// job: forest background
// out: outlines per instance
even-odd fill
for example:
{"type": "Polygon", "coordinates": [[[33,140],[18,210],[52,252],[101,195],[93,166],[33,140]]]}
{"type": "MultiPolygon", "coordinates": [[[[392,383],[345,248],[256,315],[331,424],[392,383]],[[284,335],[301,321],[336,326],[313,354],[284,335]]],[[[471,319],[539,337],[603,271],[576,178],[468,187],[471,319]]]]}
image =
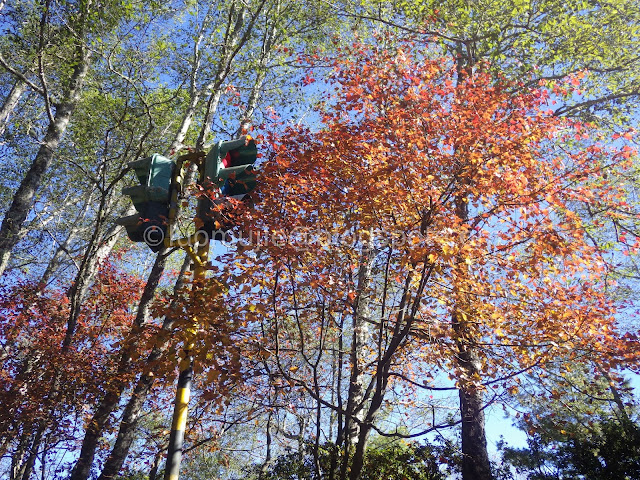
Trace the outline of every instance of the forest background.
{"type": "MultiPolygon", "coordinates": [[[[637,138],[640,47],[640,11],[632,0],[588,1],[299,2],[282,0],[171,3],[115,1],[5,1],[0,1],[0,152],[0,197],[4,215],[0,233],[1,310],[0,475],[13,479],[160,478],[166,452],[177,364],[190,320],[196,314],[195,382],[182,473],[183,478],[337,479],[384,478],[640,478],[640,437],[636,403],[625,377],[637,370],[637,138]],[[259,140],[261,170],[253,208],[234,203],[232,241],[215,246],[208,280],[190,293],[190,258],[177,248],[151,252],[145,244],[132,244],[115,220],[133,208],[120,189],[133,183],[127,164],[155,152],[173,156],[210,148],[213,141],[234,138],[245,131],[259,140]],[[527,448],[488,453],[484,411],[500,407],[527,436],[527,448]]],[[[215,192],[192,188],[187,203],[215,192]]]]}

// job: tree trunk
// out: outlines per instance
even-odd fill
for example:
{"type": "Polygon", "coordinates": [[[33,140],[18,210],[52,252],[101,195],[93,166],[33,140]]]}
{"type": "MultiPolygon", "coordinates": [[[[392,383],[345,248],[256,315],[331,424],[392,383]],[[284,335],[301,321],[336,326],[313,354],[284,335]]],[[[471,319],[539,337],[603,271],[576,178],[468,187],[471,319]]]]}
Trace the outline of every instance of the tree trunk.
{"type": "MultiPolygon", "coordinates": [[[[239,127],[236,133],[236,138],[244,133],[243,130],[248,127],[253,116],[262,92],[262,88],[265,80],[268,68],[267,65],[271,57],[276,37],[276,22],[274,22],[265,32],[262,43],[260,59],[256,68],[257,73],[256,78],[250,92],[244,114],[239,127]]],[[[276,12],[275,17],[279,16],[281,7],[280,1],[277,1],[275,7],[276,12]]]]}
{"type": "Polygon", "coordinates": [[[364,379],[365,373],[363,369],[361,358],[361,352],[367,343],[369,336],[368,322],[370,315],[368,303],[369,299],[369,286],[374,256],[374,252],[368,247],[361,257],[361,262],[358,273],[357,294],[354,309],[351,354],[351,375],[345,423],[346,439],[346,445],[351,445],[355,443],[363,417],[364,397],[365,392],[364,379]]]}
{"type": "Polygon", "coordinates": [[[22,473],[21,480],[28,480],[31,476],[35,462],[38,453],[38,449],[41,443],[46,427],[43,422],[38,428],[35,436],[32,440],[30,450],[29,448],[27,459],[24,466],[22,473]]]}
{"type": "MultiPolygon", "coordinates": [[[[221,97],[223,84],[231,71],[234,59],[241,49],[247,42],[253,30],[254,25],[265,4],[265,0],[262,0],[253,13],[249,15],[246,6],[238,8],[233,3],[231,7],[225,34],[225,41],[223,45],[216,73],[212,82],[207,86],[206,90],[213,90],[209,98],[201,130],[197,142],[197,149],[203,148],[211,131],[211,125],[221,97]]],[[[247,117],[253,113],[258,96],[258,91],[261,87],[263,80],[258,79],[258,90],[252,89],[248,107],[252,111],[245,114],[245,119],[241,119],[240,131],[247,117]]],[[[269,48],[273,46],[269,39],[269,48]]],[[[268,34],[270,40],[272,35],[268,34]]]]}
{"type": "MultiPolygon", "coordinates": [[[[126,386],[125,382],[116,382],[113,389],[107,392],[102,398],[95,411],[84,437],[79,458],[70,476],[70,480],[86,480],[89,476],[99,439],[112,413],[118,407],[123,391],[126,386]]],[[[123,348],[115,378],[119,378],[129,370],[131,363],[131,357],[135,342],[144,324],[149,320],[149,307],[155,295],[156,290],[164,270],[166,259],[166,253],[163,248],[158,254],[149,276],[139,303],[138,310],[129,337],[129,341],[123,348]]]]}
{"type": "MultiPolygon", "coordinates": [[[[433,269],[426,262],[412,302],[411,291],[411,285],[414,277],[410,273],[406,280],[403,294],[397,309],[396,323],[392,330],[392,335],[383,351],[382,346],[382,332],[390,326],[381,315],[378,334],[378,356],[375,375],[368,389],[367,396],[371,398],[366,413],[360,424],[358,435],[358,441],[351,462],[351,469],[349,473],[349,480],[357,480],[360,476],[363,467],[369,433],[372,429],[377,415],[383,404],[387,389],[392,361],[395,354],[408,337],[426,285],[433,269]]],[[[344,471],[342,477],[345,478],[344,471]]]]}
{"type": "Polygon", "coordinates": [[[163,450],[159,450],[154,457],[154,460],[148,476],[148,480],[156,480],[157,478],[159,467],[163,457],[163,450]]]}
{"type": "Polygon", "coordinates": [[[20,436],[15,450],[11,456],[11,465],[9,475],[9,480],[14,480],[21,478],[26,464],[24,460],[26,455],[30,438],[26,433],[27,426],[23,425],[24,430],[20,436]]]}
{"type": "Polygon", "coordinates": [[[21,80],[17,80],[5,100],[0,111],[0,137],[4,132],[10,115],[17,105],[19,100],[25,89],[25,84],[21,80]]]}
{"type": "MultiPolygon", "coordinates": [[[[143,412],[143,406],[156,378],[149,373],[144,373],[138,381],[124,411],[116,441],[105,463],[98,480],[112,480],[117,477],[125,461],[134,440],[139,420],[142,416],[143,412]]],[[[154,350],[148,360],[150,361],[159,359],[162,352],[154,350]]]]}
{"type": "Polygon", "coordinates": [[[19,239],[18,235],[35,200],[35,195],[41,184],[43,176],[50,166],[55,152],[69,123],[71,117],[79,100],[83,82],[88,72],[89,67],[90,51],[81,45],[76,56],[77,63],[74,67],[73,72],[64,93],[63,99],[57,106],[55,116],[49,126],[44,139],[31,166],[14,196],[13,201],[6,214],[0,230],[0,276],[2,276],[8,264],[12,251],[19,239]]]}
{"type": "Polygon", "coordinates": [[[370,318],[369,306],[371,274],[376,252],[369,246],[365,246],[360,258],[360,264],[358,272],[356,290],[356,298],[354,304],[352,342],[350,354],[350,364],[351,370],[344,426],[344,435],[343,439],[344,449],[341,470],[341,479],[347,478],[348,465],[352,447],[363,434],[368,436],[368,430],[363,432],[364,423],[365,383],[365,373],[362,360],[362,350],[367,343],[369,335],[368,322],[370,318]]]}
{"type": "Polygon", "coordinates": [[[268,416],[266,428],[266,442],[265,446],[266,450],[265,459],[261,466],[260,471],[258,475],[258,480],[262,480],[267,475],[269,467],[272,461],[272,439],[271,432],[272,412],[270,412],[268,416]]]}
{"type": "MultiPolygon", "coordinates": [[[[487,448],[482,388],[475,381],[481,377],[481,364],[474,325],[470,324],[458,311],[454,311],[452,318],[452,325],[456,336],[457,354],[457,362],[463,373],[458,380],[462,430],[462,480],[493,480],[487,448]]],[[[456,214],[463,221],[468,222],[468,203],[463,195],[455,198],[456,214]]],[[[464,311],[470,303],[469,299],[458,298],[457,309],[464,311]]],[[[463,260],[458,263],[460,271],[459,277],[464,279],[468,268],[463,260]]]]}
{"type": "MultiPolygon", "coordinates": [[[[461,383],[459,387],[459,393],[462,424],[462,480],[492,480],[491,467],[488,454],[485,427],[483,395],[481,389],[475,385],[468,383],[461,383]]],[[[459,363],[465,372],[465,376],[474,376],[480,373],[479,366],[479,361],[473,347],[461,350],[459,354],[459,363]]]]}

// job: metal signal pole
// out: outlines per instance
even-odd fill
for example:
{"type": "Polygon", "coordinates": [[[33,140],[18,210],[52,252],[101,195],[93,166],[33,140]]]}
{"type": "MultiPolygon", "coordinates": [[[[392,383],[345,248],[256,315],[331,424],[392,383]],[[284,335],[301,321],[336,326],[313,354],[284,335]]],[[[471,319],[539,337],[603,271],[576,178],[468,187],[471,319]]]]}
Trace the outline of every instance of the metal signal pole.
{"type": "MultiPolygon", "coordinates": [[[[200,181],[203,181],[204,171],[204,152],[197,152],[183,156],[178,159],[172,180],[168,235],[165,239],[165,246],[168,248],[177,246],[184,249],[193,261],[193,271],[194,281],[192,285],[192,292],[197,292],[205,278],[209,251],[209,237],[200,238],[197,233],[188,238],[174,241],[172,237],[178,211],[178,204],[183,187],[184,175],[184,162],[188,160],[196,162],[198,166],[200,181]],[[198,245],[197,250],[192,249],[194,244],[198,245]]],[[[178,480],[188,413],[188,409],[193,373],[193,360],[191,354],[193,347],[193,338],[189,338],[184,348],[184,357],[180,363],[180,370],[177,388],[165,470],[164,480],[178,480]]],[[[204,204],[202,200],[199,202],[197,215],[201,215],[204,204]]],[[[197,327],[197,318],[193,318],[192,329],[193,336],[197,327]]]]}
{"type": "MultiPolygon", "coordinates": [[[[193,372],[193,361],[191,355],[193,344],[187,344],[184,349],[184,357],[181,361],[171,430],[165,471],[164,480],[179,480],[179,469],[182,457],[182,452],[188,414],[188,408],[193,372]]],[[[194,282],[191,289],[196,293],[205,277],[209,248],[209,238],[206,238],[205,243],[198,247],[196,255],[198,261],[194,262],[194,282]]],[[[198,320],[194,318],[194,328],[198,320]]]]}
{"type": "MultiPolygon", "coordinates": [[[[219,189],[223,202],[230,197],[241,201],[255,188],[256,176],[253,167],[257,157],[256,142],[249,136],[243,136],[238,139],[217,143],[207,152],[194,152],[181,156],[175,161],[158,154],[130,163],[128,167],[135,171],[139,185],[123,189],[123,194],[129,196],[138,214],[118,219],[117,223],[126,227],[129,239],[134,242],[144,242],[155,252],[160,251],[162,244],[166,248],[179,247],[186,251],[193,262],[193,274],[192,295],[197,295],[205,280],[211,236],[217,222],[210,210],[214,202],[204,198],[199,199],[196,215],[204,226],[186,239],[173,240],[184,184],[185,162],[197,164],[201,186],[206,180],[219,189]]],[[[192,352],[198,328],[198,319],[194,316],[186,334],[184,356],[181,360],[164,480],[178,480],[186,426],[193,370],[192,352]]]]}
{"type": "MultiPolygon", "coordinates": [[[[183,248],[193,261],[193,275],[192,294],[197,295],[204,282],[206,274],[211,236],[215,223],[209,211],[213,203],[203,197],[198,203],[196,215],[204,223],[203,232],[197,232],[189,237],[178,240],[172,240],[177,218],[181,193],[184,187],[184,165],[186,161],[194,162],[198,167],[200,185],[210,181],[219,188],[223,197],[243,198],[255,188],[255,174],[252,167],[257,157],[256,142],[247,135],[235,140],[217,143],[208,153],[196,152],[181,156],[177,160],[171,179],[167,234],[164,239],[165,248],[178,247],[183,248]]],[[[178,480],[188,413],[188,408],[193,372],[193,360],[191,355],[198,327],[198,319],[194,317],[188,330],[184,348],[184,357],[181,362],[165,471],[164,480],[178,480]]]]}

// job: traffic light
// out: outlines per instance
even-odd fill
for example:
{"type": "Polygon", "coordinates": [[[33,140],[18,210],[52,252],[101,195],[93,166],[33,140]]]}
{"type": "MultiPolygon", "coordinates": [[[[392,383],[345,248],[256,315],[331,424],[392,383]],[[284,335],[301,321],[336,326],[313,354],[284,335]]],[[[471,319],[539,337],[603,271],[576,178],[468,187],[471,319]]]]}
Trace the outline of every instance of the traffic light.
{"type": "Polygon", "coordinates": [[[230,197],[243,196],[251,192],[256,187],[256,178],[253,166],[257,157],[257,147],[254,140],[247,136],[239,139],[225,142],[219,142],[210,150],[205,159],[205,169],[204,176],[220,188],[222,196],[230,197]]]}
{"type": "Polygon", "coordinates": [[[223,142],[221,141],[214,145],[206,156],[204,166],[204,179],[212,182],[214,186],[218,187],[222,198],[217,198],[213,200],[207,199],[203,201],[201,215],[204,225],[201,229],[211,236],[214,230],[227,231],[235,225],[232,216],[227,214],[232,208],[232,204],[226,198],[233,198],[247,202],[252,201],[248,195],[256,187],[256,177],[253,165],[257,158],[257,146],[254,140],[247,136],[235,140],[223,142]]]}
{"type": "Polygon", "coordinates": [[[119,218],[116,223],[125,226],[130,240],[134,242],[145,242],[155,253],[161,249],[167,232],[169,211],[171,179],[175,166],[174,161],[159,154],[155,154],[151,156],[128,164],[134,170],[141,185],[123,188],[122,193],[130,197],[134,206],[139,213],[131,216],[119,218]]]}

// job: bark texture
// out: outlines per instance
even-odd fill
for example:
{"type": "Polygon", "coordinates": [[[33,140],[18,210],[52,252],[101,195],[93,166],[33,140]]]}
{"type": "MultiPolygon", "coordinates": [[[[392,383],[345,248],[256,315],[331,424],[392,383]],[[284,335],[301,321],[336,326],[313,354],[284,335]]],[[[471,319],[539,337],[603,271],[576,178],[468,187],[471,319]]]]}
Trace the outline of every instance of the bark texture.
{"type": "MultiPolygon", "coordinates": [[[[485,424],[483,395],[479,388],[472,385],[460,385],[459,390],[460,406],[462,421],[462,474],[463,480],[493,480],[487,447],[485,424]]],[[[468,365],[466,369],[469,373],[477,371],[477,363],[472,352],[460,353],[461,363],[468,365]]]]}
{"type": "MultiPolygon", "coordinates": [[[[484,406],[482,388],[476,383],[482,372],[479,347],[477,340],[477,335],[474,325],[467,322],[459,312],[455,311],[452,316],[452,325],[456,335],[457,355],[457,362],[462,372],[462,376],[458,379],[462,430],[462,480],[492,480],[491,467],[488,454],[485,427],[484,406]]],[[[468,222],[469,216],[467,199],[461,195],[456,198],[456,214],[461,221],[468,222]]],[[[462,311],[469,310],[468,306],[473,301],[462,294],[458,301],[458,309],[462,311]]],[[[464,261],[460,261],[458,274],[462,279],[468,274],[464,261]]]]}
{"type": "Polygon", "coordinates": [[[5,100],[0,111],[0,137],[4,132],[10,115],[18,104],[20,98],[25,90],[25,85],[22,81],[18,80],[14,85],[5,100]]]}
{"type": "Polygon", "coordinates": [[[55,115],[48,127],[46,134],[38,151],[29,169],[15,194],[11,205],[5,215],[0,231],[0,276],[3,275],[9,262],[12,251],[19,239],[19,234],[28,214],[34,203],[36,194],[41,184],[44,175],[51,165],[54,155],[63,136],[79,100],[84,80],[89,70],[90,58],[90,51],[83,46],[78,48],[77,60],[63,96],[63,100],[57,105],[55,115]]]}

